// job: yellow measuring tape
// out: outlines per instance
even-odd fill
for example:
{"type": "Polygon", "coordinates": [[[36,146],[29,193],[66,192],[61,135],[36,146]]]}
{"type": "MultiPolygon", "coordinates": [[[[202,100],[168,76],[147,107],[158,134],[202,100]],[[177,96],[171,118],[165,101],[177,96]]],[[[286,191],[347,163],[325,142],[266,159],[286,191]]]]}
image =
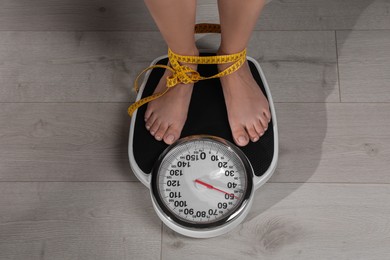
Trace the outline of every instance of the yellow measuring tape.
{"type": "MultiPolygon", "coordinates": [[[[238,53],[228,55],[208,56],[185,56],[176,54],[170,49],[168,49],[168,55],[170,66],[164,65],[153,65],[143,70],[136,78],[134,83],[134,87],[137,92],[139,91],[138,80],[146,71],[156,68],[162,68],[170,70],[173,74],[167,78],[166,88],[164,91],[156,93],[150,96],[143,98],[129,106],[128,113],[130,116],[141,106],[164,95],[166,93],[173,87],[180,83],[187,84],[195,83],[200,80],[204,80],[208,79],[217,78],[230,74],[238,70],[246,61],[246,49],[238,53]],[[187,66],[179,64],[179,62],[190,64],[219,64],[234,63],[224,70],[210,77],[203,77],[195,70],[187,66]]],[[[195,27],[195,33],[220,33],[221,29],[219,24],[197,24],[195,27]]]]}

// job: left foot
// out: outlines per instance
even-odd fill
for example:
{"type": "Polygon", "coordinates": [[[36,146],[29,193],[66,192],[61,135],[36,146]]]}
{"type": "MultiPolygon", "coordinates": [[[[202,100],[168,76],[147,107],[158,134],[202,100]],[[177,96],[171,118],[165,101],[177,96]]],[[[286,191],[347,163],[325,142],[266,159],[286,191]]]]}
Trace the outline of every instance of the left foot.
{"type": "MultiPolygon", "coordinates": [[[[178,139],[180,138],[181,132],[186,121],[193,88],[193,84],[183,84],[181,83],[170,89],[166,94],[159,98],[150,102],[145,113],[145,127],[156,140],[159,141],[163,140],[166,144],[170,145],[178,139]]],[[[166,77],[173,75],[170,70],[166,70],[159,82],[154,93],[164,91],[166,88],[166,77]]],[[[181,65],[185,65],[195,70],[197,69],[197,65],[184,63],[181,65]]],[[[196,49],[189,53],[189,55],[198,56],[199,51],[196,49]]]]}
{"type": "MultiPolygon", "coordinates": [[[[267,129],[271,118],[268,101],[262,92],[254,78],[250,70],[248,62],[246,62],[239,69],[231,74],[224,76],[220,78],[224,95],[228,116],[228,118],[234,140],[237,145],[244,146],[248,144],[250,139],[253,142],[257,142],[267,129]]],[[[218,66],[220,71],[231,65],[232,64],[223,64],[218,66]]]]}

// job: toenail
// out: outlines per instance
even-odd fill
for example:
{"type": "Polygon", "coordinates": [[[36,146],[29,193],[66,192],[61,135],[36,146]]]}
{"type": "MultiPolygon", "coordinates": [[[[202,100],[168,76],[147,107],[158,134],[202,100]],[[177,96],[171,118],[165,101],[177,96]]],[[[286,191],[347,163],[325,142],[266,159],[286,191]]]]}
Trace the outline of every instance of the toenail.
{"type": "Polygon", "coordinates": [[[159,141],[161,141],[162,138],[160,136],[156,136],[155,139],[159,141]]]}
{"type": "Polygon", "coordinates": [[[168,141],[166,142],[172,143],[174,139],[174,136],[172,135],[168,135],[166,139],[168,141]]]}
{"type": "Polygon", "coordinates": [[[241,144],[242,144],[246,143],[246,139],[247,140],[245,136],[241,136],[238,138],[238,142],[241,144]]]}
{"type": "Polygon", "coordinates": [[[154,137],[155,132],[152,131],[150,132],[152,136],[153,135],[154,137]]]}
{"type": "Polygon", "coordinates": [[[148,129],[149,131],[150,127],[149,125],[148,125],[146,125],[146,129],[148,129]]]}
{"type": "Polygon", "coordinates": [[[255,142],[259,140],[259,139],[260,138],[256,137],[251,140],[254,142],[255,142]]]}

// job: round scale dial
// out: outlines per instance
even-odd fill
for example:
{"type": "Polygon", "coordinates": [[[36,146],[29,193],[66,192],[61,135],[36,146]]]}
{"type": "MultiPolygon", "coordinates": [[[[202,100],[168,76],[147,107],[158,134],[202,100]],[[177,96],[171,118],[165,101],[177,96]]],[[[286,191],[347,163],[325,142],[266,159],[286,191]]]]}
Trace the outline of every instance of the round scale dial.
{"type": "Polygon", "coordinates": [[[252,188],[252,177],[242,155],[228,144],[217,139],[203,138],[182,141],[167,151],[154,170],[152,187],[155,199],[161,209],[169,219],[183,226],[199,228],[223,225],[236,217],[245,205],[252,188]]]}

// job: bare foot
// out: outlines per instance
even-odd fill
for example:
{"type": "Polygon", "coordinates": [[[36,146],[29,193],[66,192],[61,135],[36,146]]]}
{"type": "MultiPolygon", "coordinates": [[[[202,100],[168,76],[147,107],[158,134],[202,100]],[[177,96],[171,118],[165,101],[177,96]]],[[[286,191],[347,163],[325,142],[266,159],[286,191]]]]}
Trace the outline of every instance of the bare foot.
{"type": "MultiPolygon", "coordinates": [[[[220,78],[222,86],[227,109],[229,122],[234,140],[238,146],[244,146],[248,144],[250,139],[253,142],[257,142],[267,129],[271,118],[268,101],[262,92],[250,71],[248,61],[243,66],[235,72],[229,75],[220,78]]],[[[222,70],[232,64],[219,65],[219,70],[222,70]]]]}
{"type": "MultiPolygon", "coordinates": [[[[163,96],[150,102],[145,113],[145,119],[146,123],[145,126],[156,140],[160,141],[162,140],[169,145],[176,141],[180,136],[187,117],[188,110],[193,88],[193,84],[179,84],[172,88],[163,96]]],[[[165,90],[166,86],[166,77],[172,75],[172,71],[166,70],[155,90],[155,92],[160,92],[165,90]]],[[[196,70],[197,65],[193,65],[181,64],[186,65],[196,70]]],[[[198,55],[197,53],[193,55],[198,55]]]]}

